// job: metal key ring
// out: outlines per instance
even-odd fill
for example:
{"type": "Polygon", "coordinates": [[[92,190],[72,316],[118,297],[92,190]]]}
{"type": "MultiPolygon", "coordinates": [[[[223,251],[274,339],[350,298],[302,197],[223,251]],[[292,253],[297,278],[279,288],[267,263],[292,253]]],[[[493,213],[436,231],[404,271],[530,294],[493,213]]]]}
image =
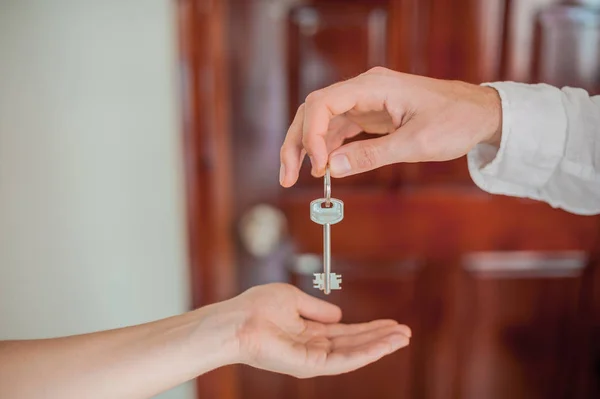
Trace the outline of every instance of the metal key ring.
{"type": "Polygon", "coordinates": [[[328,208],[331,204],[331,180],[330,175],[329,166],[327,166],[324,181],[324,196],[326,200],[326,205],[328,208]]]}

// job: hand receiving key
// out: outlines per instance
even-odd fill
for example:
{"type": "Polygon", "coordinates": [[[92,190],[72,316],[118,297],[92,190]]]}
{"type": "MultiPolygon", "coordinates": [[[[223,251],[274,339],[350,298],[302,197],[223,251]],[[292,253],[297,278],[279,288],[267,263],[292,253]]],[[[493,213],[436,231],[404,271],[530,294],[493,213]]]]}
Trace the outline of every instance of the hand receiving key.
{"type": "Polygon", "coordinates": [[[323,238],[324,246],[323,255],[324,273],[314,273],[315,278],[313,282],[315,288],[322,290],[328,295],[331,290],[337,290],[341,289],[341,275],[333,273],[331,273],[331,238],[331,225],[340,222],[344,216],[344,205],[342,201],[331,197],[331,182],[329,168],[327,168],[324,180],[324,197],[311,202],[310,207],[310,214],[311,220],[319,224],[323,225],[323,238]]]}

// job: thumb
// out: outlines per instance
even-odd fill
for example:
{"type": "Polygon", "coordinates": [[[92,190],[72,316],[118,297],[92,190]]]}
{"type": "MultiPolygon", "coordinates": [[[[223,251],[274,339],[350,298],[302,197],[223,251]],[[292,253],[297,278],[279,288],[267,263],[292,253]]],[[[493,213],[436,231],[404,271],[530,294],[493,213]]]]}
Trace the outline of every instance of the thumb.
{"type": "Polygon", "coordinates": [[[356,141],[345,145],[332,152],[329,159],[329,163],[331,176],[336,178],[348,176],[369,171],[392,163],[397,162],[394,152],[395,143],[394,142],[394,135],[390,134],[379,138],[356,141]]]}

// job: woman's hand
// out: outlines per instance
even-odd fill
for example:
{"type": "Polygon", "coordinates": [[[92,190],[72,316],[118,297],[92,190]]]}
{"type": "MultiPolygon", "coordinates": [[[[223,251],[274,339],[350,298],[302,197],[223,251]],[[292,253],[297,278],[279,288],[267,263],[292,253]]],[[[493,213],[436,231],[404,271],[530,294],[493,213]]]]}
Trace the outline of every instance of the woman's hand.
{"type": "Polygon", "coordinates": [[[235,363],[244,363],[258,368],[300,377],[339,374],[364,366],[408,344],[410,335],[410,329],[395,322],[382,320],[364,324],[350,325],[338,324],[342,314],[338,307],[310,296],[292,286],[284,284],[272,284],[253,288],[230,300],[207,306],[185,314],[137,326],[61,338],[17,341],[0,341],[0,397],[16,399],[47,397],[67,399],[76,398],[95,398],[136,399],[149,398],[216,368],[235,363]]]}
{"type": "Polygon", "coordinates": [[[236,317],[235,330],[237,354],[235,362],[247,364],[253,367],[303,378],[345,373],[367,365],[409,344],[411,333],[409,328],[392,320],[379,320],[361,324],[340,324],[341,310],[336,306],[311,296],[290,285],[284,284],[271,284],[255,287],[228,301],[216,305],[213,310],[225,321],[236,317]]]}

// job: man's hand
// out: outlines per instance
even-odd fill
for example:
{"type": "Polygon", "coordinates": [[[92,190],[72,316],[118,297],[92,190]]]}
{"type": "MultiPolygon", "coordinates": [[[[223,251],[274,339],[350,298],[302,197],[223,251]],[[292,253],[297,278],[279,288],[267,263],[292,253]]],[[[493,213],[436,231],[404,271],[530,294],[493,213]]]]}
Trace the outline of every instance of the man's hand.
{"type": "Polygon", "coordinates": [[[461,82],[439,80],[396,72],[383,68],[375,68],[354,78],[311,93],[299,108],[281,149],[281,164],[280,183],[285,187],[291,187],[297,180],[303,158],[307,153],[311,160],[313,177],[323,176],[328,162],[333,177],[343,177],[371,170],[385,165],[402,162],[443,161],[461,157],[479,143],[484,142],[499,145],[501,130],[501,109],[499,97],[495,89],[461,82]],[[361,132],[370,133],[378,137],[343,145],[344,140],[355,136],[361,132]]]}
{"type": "Polygon", "coordinates": [[[392,320],[379,320],[368,323],[349,325],[339,323],[342,311],[336,306],[306,294],[291,285],[283,284],[270,284],[255,287],[232,299],[217,305],[215,309],[224,320],[229,319],[228,314],[236,314],[240,317],[235,329],[238,351],[236,362],[247,364],[253,367],[303,378],[324,375],[334,375],[351,371],[371,363],[403,347],[408,345],[411,332],[409,328],[392,320]]]}

